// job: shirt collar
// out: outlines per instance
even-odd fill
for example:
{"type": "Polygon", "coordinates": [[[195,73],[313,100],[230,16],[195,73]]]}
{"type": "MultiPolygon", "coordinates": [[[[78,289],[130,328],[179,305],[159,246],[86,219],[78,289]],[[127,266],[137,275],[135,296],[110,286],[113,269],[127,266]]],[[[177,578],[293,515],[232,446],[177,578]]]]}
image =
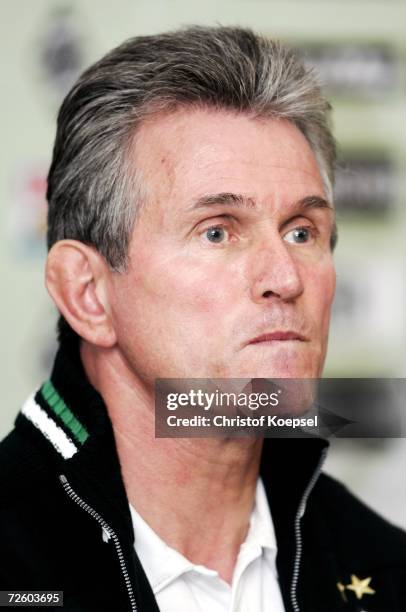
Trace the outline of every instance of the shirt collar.
{"type": "MultiPolygon", "coordinates": [[[[185,573],[190,571],[194,571],[207,576],[217,576],[217,572],[204,566],[195,564],[173,548],[169,546],[159,537],[130,504],[131,515],[134,529],[136,551],[147,575],[154,592],[156,593],[185,573]]],[[[275,560],[277,549],[275,533],[264,487],[262,480],[258,478],[254,505],[250,519],[249,527],[245,541],[241,546],[235,569],[236,578],[242,574],[249,563],[266,552],[270,554],[272,559],[275,560]]]]}
{"type": "Polygon", "coordinates": [[[249,530],[244,544],[257,545],[261,547],[276,551],[277,548],[275,532],[271,515],[262,479],[258,477],[254,506],[251,516],[249,530]]]}

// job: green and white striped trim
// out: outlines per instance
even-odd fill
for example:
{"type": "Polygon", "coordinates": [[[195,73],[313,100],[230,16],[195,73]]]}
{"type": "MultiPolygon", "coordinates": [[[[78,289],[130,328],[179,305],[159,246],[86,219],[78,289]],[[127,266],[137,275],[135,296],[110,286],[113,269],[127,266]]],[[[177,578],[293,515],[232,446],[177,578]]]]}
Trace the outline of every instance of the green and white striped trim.
{"type": "Polygon", "coordinates": [[[78,449],[72,441],[58,425],[47,414],[36,402],[34,398],[36,394],[32,394],[26,401],[23,406],[21,411],[24,416],[33,423],[34,426],[41,431],[43,435],[47,438],[58,452],[66,459],[70,458],[76,453],[78,449]]]}
{"type": "Polygon", "coordinates": [[[66,459],[71,458],[78,450],[78,445],[82,445],[87,439],[89,435],[86,429],[78,420],[62,399],[51,382],[47,381],[41,388],[40,392],[55,416],[55,420],[49,416],[46,412],[35,400],[35,394],[31,395],[26,401],[23,406],[21,412],[47,438],[58,452],[66,459]],[[57,424],[59,419],[71,433],[72,438],[57,424]]]}
{"type": "Polygon", "coordinates": [[[50,407],[51,409],[70,431],[75,439],[79,444],[83,444],[87,439],[89,435],[86,429],[75,416],[65,403],[53,385],[51,381],[47,381],[41,388],[41,394],[50,407]]]}

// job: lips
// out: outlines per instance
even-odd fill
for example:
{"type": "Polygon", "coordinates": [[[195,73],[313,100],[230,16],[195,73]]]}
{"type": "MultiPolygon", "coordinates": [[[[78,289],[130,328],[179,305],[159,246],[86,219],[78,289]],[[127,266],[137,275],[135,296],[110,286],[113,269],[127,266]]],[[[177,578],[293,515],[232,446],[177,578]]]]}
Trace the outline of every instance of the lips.
{"type": "Polygon", "coordinates": [[[248,344],[255,344],[267,342],[280,341],[299,341],[304,342],[308,340],[305,336],[294,331],[285,331],[277,330],[270,333],[266,333],[256,337],[249,341],[248,344]]]}

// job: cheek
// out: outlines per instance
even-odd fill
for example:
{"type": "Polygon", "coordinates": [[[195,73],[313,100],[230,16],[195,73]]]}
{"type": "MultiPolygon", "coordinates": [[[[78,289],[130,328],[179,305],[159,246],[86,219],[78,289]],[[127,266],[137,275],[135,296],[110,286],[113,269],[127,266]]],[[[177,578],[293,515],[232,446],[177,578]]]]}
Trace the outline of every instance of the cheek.
{"type": "Polygon", "coordinates": [[[190,361],[194,352],[190,347],[199,346],[199,353],[202,359],[204,354],[216,350],[233,325],[233,305],[238,304],[241,297],[237,274],[230,274],[230,268],[222,262],[206,260],[188,255],[169,256],[161,249],[161,257],[145,257],[143,261],[139,258],[129,274],[118,278],[114,296],[115,302],[114,315],[116,328],[120,330],[121,343],[126,344],[131,340],[131,346],[142,346],[153,336],[160,335],[160,351],[165,354],[176,346],[178,351],[188,350],[190,361]]]}
{"type": "Polygon", "coordinates": [[[164,264],[160,262],[155,263],[147,278],[140,279],[143,289],[149,300],[155,304],[164,303],[167,312],[174,308],[174,314],[180,313],[184,316],[200,314],[211,316],[222,315],[230,311],[230,305],[237,299],[238,289],[237,279],[231,275],[229,267],[224,265],[224,262],[204,260],[189,256],[185,257],[179,256],[164,264]]]}
{"type": "Polygon", "coordinates": [[[307,286],[308,301],[310,302],[309,307],[313,312],[316,321],[324,328],[329,325],[330,313],[335,291],[336,281],[336,275],[333,263],[332,258],[316,266],[309,268],[305,271],[305,287],[307,286]]]}
{"type": "Polygon", "coordinates": [[[324,278],[322,275],[320,284],[318,288],[318,297],[320,300],[320,316],[322,328],[322,332],[327,340],[330,321],[332,305],[335,292],[336,282],[336,277],[334,268],[331,270],[326,270],[324,278]]]}
{"type": "Polygon", "coordinates": [[[325,266],[320,275],[322,287],[319,289],[324,292],[326,308],[331,308],[331,307],[335,293],[336,285],[336,273],[332,258],[331,257],[331,262],[325,266]]]}

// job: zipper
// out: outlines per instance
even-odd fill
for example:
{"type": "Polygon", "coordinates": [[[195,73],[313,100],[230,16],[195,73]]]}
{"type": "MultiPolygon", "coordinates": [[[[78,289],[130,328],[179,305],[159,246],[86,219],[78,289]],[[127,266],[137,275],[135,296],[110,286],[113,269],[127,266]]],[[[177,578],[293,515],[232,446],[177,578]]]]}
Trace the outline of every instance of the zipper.
{"type": "Polygon", "coordinates": [[[76,493],[70,485],[65,475],[60,475],[59,479],[65,491],[71,499],[97,521],[102,528],[103,540],[106,543],[111,537],[113,540],[126,586],[130,602],[132,612],[137,612],[138,609],[125,561],[121,546],[118,537],[114,531],[102,517],[76,493]]]}
{"type": "Polygon", "coordinates": [[[305,512],[308,499],[320,475],[327,453],[327,447],[322,452],[319,462],[303,494],[295,518],[294,526],[296,545],[296,550],[291,587],[291,599],[292,607],[294,612],[300,612],[300,608],[297,599],[296,591],[299,577],[302,552],[301,520],[305,512]]]}

